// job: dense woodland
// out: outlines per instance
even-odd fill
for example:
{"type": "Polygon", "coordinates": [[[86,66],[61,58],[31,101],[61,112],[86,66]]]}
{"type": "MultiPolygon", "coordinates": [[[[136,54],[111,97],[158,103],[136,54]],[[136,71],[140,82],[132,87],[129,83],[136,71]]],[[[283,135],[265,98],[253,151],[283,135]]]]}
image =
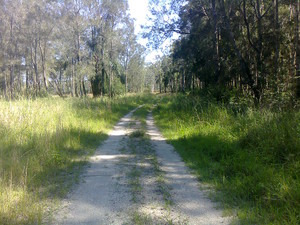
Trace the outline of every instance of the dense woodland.
{"type": "Polygon", "coordinates": [[[27,1],[17,0],[0,0],[0,94],[8,99],[13,99],[20,95],[39,96],[49,93],[61,95],[83,96],[91,92],[94,96],[119,94],[129,91],[133,92],[142,91],[144,60],[144,47],[137,43],[137,39],[134,33],[134,20],[129,16],[127,0],[105,0],[101,1],[93,0],[31,0],[27,1]]]}
{"type": "Polygon", "coordinates": [[[140,92],[146,90],[153,90],[156,83],[156,90],[162,92],[184,92],[192,90],[210,89],[218,100],[227,100],[231,98],[250,97],[255,104],[282,104],[295,105],[295,100],[300,97],[299,60],[299,0],[239,0],[231,1],[217,0],[163,1],[153,0],[149,2],[150,14],[149,24],[144,27],[144,36],[148,38],[151,47],[159,47],[162,42],[176,33],[181,35],[171,46],[169,52],[152,64],[145,64],[145,47],[137,43],[137,38],[134,32],[134,21],[129,14],[127,1],[120,0],[114,1],[77,0],[71,1],[45,0],[41,1],[1,0],[0,17],[0,82],[1,95],[10,100],[21,95],[33,96],[55,93],[61,96],[83,96],[90,92],[95,96],[121,94],[127,92],[140,92]]]}
{"type": "Polygon", "coordinates": [[[187,91],[197,89],[209,88],[214,90],[215,97],[219,99],[225,98],[224,91],[233,93],[237,96],[250,96],[256,104],[263,103],[271,104],[292,102],[300,96],[299,64],[300,60],[299,37],[299,0],[236,0],[232,1],[216,0],[162,1],[152,0],[152,21],[155,26],[146,26],[148,33],[144,34],[151,39],[154,46],[158,46],[167,37],[171,37],[174,32],[180,34],[180,38],[171,46],[171,54],[162,58],[161,65],[162,75],[160,79],[160,89],[166,91],[187,91]]]}

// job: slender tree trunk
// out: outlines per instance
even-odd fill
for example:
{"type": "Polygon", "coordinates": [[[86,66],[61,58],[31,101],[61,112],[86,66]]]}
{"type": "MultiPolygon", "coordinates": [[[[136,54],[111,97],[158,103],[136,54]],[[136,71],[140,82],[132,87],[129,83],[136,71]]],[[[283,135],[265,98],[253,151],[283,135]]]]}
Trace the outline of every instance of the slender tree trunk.
{"type": "Polygon", "coordinates": [[[299,16],[300,4],[300,0],[296,0],[295,5],[295,56],[295,62],[296,80],[296,93],[298,98],[300,98],[300,67],[300,50],[299,39],[300,41],[299,34],[299,16]]]}
{"type": "MultiPolygon", "coordinates": [[[[251,89],[254,95],[254,99],[257,105],[260,98],[260,93],[256,86],[255,87],[255,82],[252,74],[251,73],[249,65],[245,59],[242,55],[241,52],[237,46],[231,27],[230,22],[226,14],[225,9],[225,5],[224,0],[220,0],[221,6],[221,13],[224,19],[224,21],[227,32],[229,32],[229,40],[233,47],[236,55],[239,61],[239,62],[241,69],[242,72],[244,76],[247,80],[247,84],[251,89]]],[[[245,0],[243,1],[243,5],[245,6],[245,0]]]]}
{"type": "Polygon", "coordinates": [[[15,70],[14,65],[11,64],[9,68],[10,72],[10,81],[9,85],[10,91],[10,99],[13,99],[14,97],[14,68],[15,70]]]}
{"type": "Polygon", "coordinates": [[[42,70],[43,80],[44,86],[47,92],[48,88],[48,87],[46,75],[46,61],[45,63],[46,59],[46,39],[43,47],[41,44],[41,42],[39,39],[39,45],[41,57],[41,62],[42,70]]]}
{"type": "Polygon", "coordinates": [[[10,37],[9,46],[10,50],[9,59],[10,60],[9,65],[9,91],[10,95],[9,98],[12,99],[13,99],[13,91],[14,73],[14,62],[13,43],[13,19],[11,16],[10,21],[10,37]]]}
{"type": "Polygon", "coordinates": [[[192,89],[194,92],[195,88],[195,75],[196,74],[192,73],[192,89]]]}
{"type": "Polygon", "coordinates": [[[28,49],[26,49],[26,53],[25,64],[25,68],[26,72],[25,72],[26,74],[25,79],[25,83],[26,93],[28,92],[29,88],[29,70],[28,66],[29,68],[28,59],[28,49]]]}
{"type": "MultiPolygon", "coordinates": [[[[289,40],[291,44],[290,45],[290,51],[289,68],[289,80],[288,85],[293,87],[291,88],[294,89],[294,82],[293,82],[295,78],[294,61],[295,63],[295,48],[293,40],[292,42],[294,35],[294,31],[292,24],[291,26],[289,37],[290,40],[289,40]]],[[[291,25],[293,22],[294,17],[294,13],[293,11],[294,9],[293,4],[294,0],[290,0],[290,16],[289,21],[291,25]]]]}
{"type": "Polygon", "coordinates": [[[211,0],[212,10],[212,17],[213,25],[212,23],[214,33],[213,34],[213,39],[212,37],[213,43],[213,55],[214,73],[214,78],[215,82],[217,82],[219,78],[218,57],[218,34],[217,21],[216,4],[215,0],[211,0]]]}
{"type": "Polygon", "coordinates": [[[79,82],[79,90],[80,96],[82,99],[83,95],[83,92],[81,82],[79,82]]]}
{"type": "Polygon", "coordinates": [[[99,63],[100,65],[99,59],[97,55],[94,56],[95,62],[95,74],[93,78],[92,76],[91,83],[91,87],[93,95],[93,97],[97,97],[101,95],[101,80],[100,71],[100,67],[99,63]]]}
{"type": "Polygon", "coordinates": [[[257,98],[258,103],[260,102],[261,94],[261,92],[265,84],[265,75],[263,71],[262,54],[263,48],[262,41],[263,43],[262,30],[262,24],[261,7],[260,0],[256,0],[256,4],[257,10],[256,9],[257,19],[257,29],[258,43],[256,61],[257,66],[256,71],[256,75],[257,79],[256,84],[258,89],[259,95],[257,98]]]}
{"type": "Polygon", "coordinates": [[[110,98],[114,97],[113,96],[113,70],[111,67],[109,82],[110,80],[110,85],[109,83],[110,89],[110,98]]]}
{"type": "Polygon", "coordinates": [[[34,83],[36,95],[37,95],[38,91],[40,91],[40,84],[38,71],[37,58],[37,39],[35,39],[33,46],[32,45],[33,51],[31,48],[31,54],[34,70],[35,76],[34,83]]]}
{"type": "Polygon", "coordinates": [[[279,16],[279,10],[278,12],[279,5],[278,0],[275,0],[273,1],[275,18],[275,24],[274,28],[275,32],[275,39],[276,37],[275,44],[275,50],[274,67],[274,77],[276,78],[278,74],[279,55],[280,47],[280,42],[279,37],[280,33],[279,16]]]}
{"type": "Polygon", "coordinates": [[[104,60],[104,39],[102,36],[102,41],[101,56],[101,93],[103,97],[105,94],[105,75],[104,60]]]}
{"type": "Polygon", "coordinates": [[[82,87],[82,88],[84,96],[87,96],[87,92],[85,86],[84,79],[83,77],[81,81],[82,87]]]}
{"type": "MultiPolygon", "coordinates": [[[[76,97],[79,97],[79,94],[78,94],[78,84],[75,77],[75,95],[76,97]]],[[[75,76],[76,77],[76,76],[75,76]]]]}
{"type": "Polygon", "coordinates": [[[161,72],[159,72],[159,88],[161,94],[162,92],[162,87],[161,76],[161,72]]]}
{"type": "Polygon", "coordinates": [[[72,57],[72,65],[71,80],[71,96],[74,97],[75,97],[75,71],[74,64],[74,60],[72,57]]]}
{"type": "Polygon", "coordinates": [[[21,71],[22,69],[20,65],[18,67],[18,91],[20,94],[24,94],[22,93],[23,89],[23,80],[21,71]]]}
{"type": "Polygon", "coordinates": [[[185,91],[185,76],[184,69],[182,69],[181,72],[181,92],[184,93],[185,91]]]}
{"type": "Polygon", "coordinates": [[[125,70],[125,95],[127,93],[128,89],[128,81],[127,70],[125,70]]]}
{"type": "Polygon", "coordinates": [[[7,92],[7,77],[5,72],[4,77],[4,86],[3,84],[4,90],[4,95],[6,99],[8,99],[7,92]]]}
{"type": "MultiPolygon", "coordinates": [[[[109,95],[111,99],[112,97],[113,93],[112,95],[113,89],[112,91],[113,87],[113,67],[111,64],[110,68],[109,81],[109,95]]],[[[111,39],[110,48],[110,59],[111,63],[113,59],[112,60],[113,56],[112,57],[113,52],[112,54],[113,48],[113,43],[111,39]]]]}

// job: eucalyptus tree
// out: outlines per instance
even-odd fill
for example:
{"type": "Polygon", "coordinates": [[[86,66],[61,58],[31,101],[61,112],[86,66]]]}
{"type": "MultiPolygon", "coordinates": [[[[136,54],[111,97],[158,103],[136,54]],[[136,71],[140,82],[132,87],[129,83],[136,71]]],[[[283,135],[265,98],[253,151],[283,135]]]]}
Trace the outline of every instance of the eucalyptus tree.
{"type": "Polygon", "coordinates": [[[194,81],[196,76],[202,86],[212,86],[216,89],[230,89],[235,88],[242,92],[246,92],[253,96],[254,101],[258,104],[276,96],[281,99],[287,93],[299,94],[299,28],[299,0],[293,1],[263,0],[253,0],[249,1],[243,0],[226,1],[222,0],[192,0],[184,1],[166,0],[162,1],[151,0],[150,4],[152,16],[152,24],[146,27],[146,33],[155,48],[175,32],[180,34],[180,39],[173,44],[173,62],[182,65],[185,72],[181,72],[182,78],[181,86],[190,87],[190,78],[194,81]],[[183,81],[188,81],[183,85],[183,81]]]}
{"type": "Polygon", "coordinates": [[[22,22],[24,15],[20,7],[21,1],[16,1],[2,0],[0,7],[1,21],[0,27],[1,33],[1,65],[2,83],[4,94],[7,98],[13,98],[14,96],[15,81],[18,75],[18,70],[20,70],[21,58],[21,46],[20,45],[22,22]]]}
{"type": "MultiPolygon", "coordinates": [[[[118,88],[124,90],[122,82],[127,86],[127,81],[123,82],[123,74],[133,77],[134,72],[142,74],[143,62],[143,48],[137,44],[137,38],[134,34],[134,21],[129,17],[127,0],[30,0],[26,1],[18,0],[0,0],[0,84],[1,94],[9,99],[23,93],[37,96],[44,93],[56,93],[62,96],[69,93],[73,96],[85,96],[90,89],[95,97],[107,94],[111,96],[119,91],[114,90],[118,88]]],[[[134,82],[138,80],[134,78],[130,78],[134,82]]]]}
{"type": "Polygon", "coordinates": [[[63,1],[62,6],[63,7],[62,12],[61,22],[62,28],[60,34],[63,38],[63,42],[67,47],[65,55],[68,59],[69,65],[71,66],[69,70],[71,87],[71,92],[72,96],[81,96],[86,94],[85,81],[85,74],[80,73],[83,62],[82,61],[85,56],[84,54],[85,46],[84,40],[88,22],[86,17],[87,11],[87,6],[84,0],[69,0],[67,1],[63,1]]]}
{"type": "Polygon", "coordinates": [[[117,71],[118,58],[121,51],[119,34],[120,34],[125,22],[125,18],[129,16],[127,12],[128,8],[128,2],[120,0],[115,1],[107,0],[101,1],[90,1],[89,9],[91,18],[90,19],[91,23],[88,44],[90,48],[90,54],[94,61],[95,69],[95,75],[91,78],[92,88],[94,96],[106,94],[106,83],[107,85],[111,96],[113,85],[113,74],[118,72],[117,71]]]}
{"type": "Polygon", "coordinates": [[[146,91],[149,92],[153,93],[155,90],[155,71],[153,63],[147,63],[144,70],[145,75],[144,86],[146,91]]]}
{"type": "Polygon", "coordinates": [[[1,15],[1,44],[2,68],[1,73],[4,78],[2,83],[4,87],[3,89],[7,96],[6,90],[9,89],[9,97],[11,98],[18,93],[22,93],[24,76],[25,76],[25,88],[28,89],[32,86],[36,93],[37,93],[43,89],[47,90],[48,85],[47,84],[47,63],[49,55],[48,51],[50,42],[52,37],[52,32],[54,25],[53,21],[55,10],[55,2],[30,0],[29,1],[9,0],[3,0],[0,7],[1,15]]]}
{"type": "Polygon", "coordinates": [[[127,74],[128,78],[128,85],[130,92],[143,92],[144,90],[144,84],[145,78],[144,69],[145,65],[144,60],[145,62],[144,55],[145,49],[142,45],[138,44],[136,44],[135,51],[131,58],[129,62],[127,74]]]}
{"type": "Polygon", "coordinates": [[[125,26],[121,35],[122,39],[121,40],[123,48],[122,49],[120,56],[120,61],[123,69],[125,85],[125,94],[128,90],[128,70],[130,62],[134,55],[136,50],[136,36],[134,33],[134,22],[133,20],[129,18],[124,25],[125,26]]]}
{"type": "Polygon", "coordinates": [[[124,27],[122,28],[122,32],[120,36],[121,38],[121,42],[122,50],[120,56],[120,62],[122,67],[122,71],[124,75],[125,88],[125,92],[131,91],[132,92],[137,92],[141,91],[144,87],[144,57],[145,49],[142,45],[137,42],[137,37],[134,31],[134,20],[130,18],[125,19],[124,27]]]}

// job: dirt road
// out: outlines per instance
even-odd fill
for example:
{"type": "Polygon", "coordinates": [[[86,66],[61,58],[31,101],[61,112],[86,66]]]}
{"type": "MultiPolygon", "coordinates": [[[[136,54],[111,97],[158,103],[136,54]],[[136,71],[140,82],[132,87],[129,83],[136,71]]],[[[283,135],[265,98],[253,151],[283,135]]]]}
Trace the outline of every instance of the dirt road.
{"type": "Polygon", "coordinates": [[[222,212],[216,209],[214,204],[207,198],[204,192],[200,191],[198,182],[191,174],[171,145],[167,144],[165,140],[155,126],[151,114],[149,114],[144,124],[133,117],[134,110],[120,120],[109,135],[108,139],[98,148],[96,154],[92,157],[90,166],[83,176],[83,180],[64,202],[61,209],[55,216],[54,224],[131,224],[226,224],[230,224],[230,219],[222,216],[222,212]]]}

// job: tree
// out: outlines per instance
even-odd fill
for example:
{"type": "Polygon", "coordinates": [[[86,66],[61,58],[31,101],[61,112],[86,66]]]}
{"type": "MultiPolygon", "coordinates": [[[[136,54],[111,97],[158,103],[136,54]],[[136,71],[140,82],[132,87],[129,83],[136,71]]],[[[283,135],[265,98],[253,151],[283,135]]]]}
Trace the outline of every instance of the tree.
{"type": "MultiPolygon", "coordinates": [[[[157,47],[167,38],[171,37],[174,32],[180,34],[179,38],[173,45],[171,56],[177,70],[170,69],[168,73],[180,74],[182,82],[177,82],[177,86],[182,90],[197,86],[203,88],[207,87],[224,91],[236,89],[242,94],[251,94],[256,105],[265,102],[271,102],[274,97],[282,99],[286,103],[290,100],[284,98],[286,92],[291,92],[290,86],[297,87],[295,93],[299,90],[298,74],[299,70],[299,1],[257,0],[248,1],[244,0],[238,1],[210,0],[166,1],[160,2],[152,0],[150,4],[152,16],[152,23],[145,27],[145,35],[150,38],[153,47],[157,47]],[[172,18],[166,22],[167,17],[172,18]]],[[[299,94],[293,94],[294,98],[299,94]]]]}
{"type": "MultiPolygon", "coordinates": [[[[115,85],[122,89],[122,79],[124,62],[123,58],[125,52],[131,53],[127,56],[130,60],[126,63],[126,71],[129,70],[140,73],[143,67],[143,52],[137,42],[134,33],[134,22],[128,13],[128,1],[120,0],[64,0],[60,1],[36,0],[23,1],[19,0],[0,0],[0,94],[10,100],[24,93],[29,96],[37,96],[49,93],[56,93],[62,96],[69,94],[74,97],[86,95],[90,90],[95,97],[108,94],[110,96],[120,91],[115,91],[115,85]]],[[[126,72],[129,76],[133,75],[126,72]]]]}

